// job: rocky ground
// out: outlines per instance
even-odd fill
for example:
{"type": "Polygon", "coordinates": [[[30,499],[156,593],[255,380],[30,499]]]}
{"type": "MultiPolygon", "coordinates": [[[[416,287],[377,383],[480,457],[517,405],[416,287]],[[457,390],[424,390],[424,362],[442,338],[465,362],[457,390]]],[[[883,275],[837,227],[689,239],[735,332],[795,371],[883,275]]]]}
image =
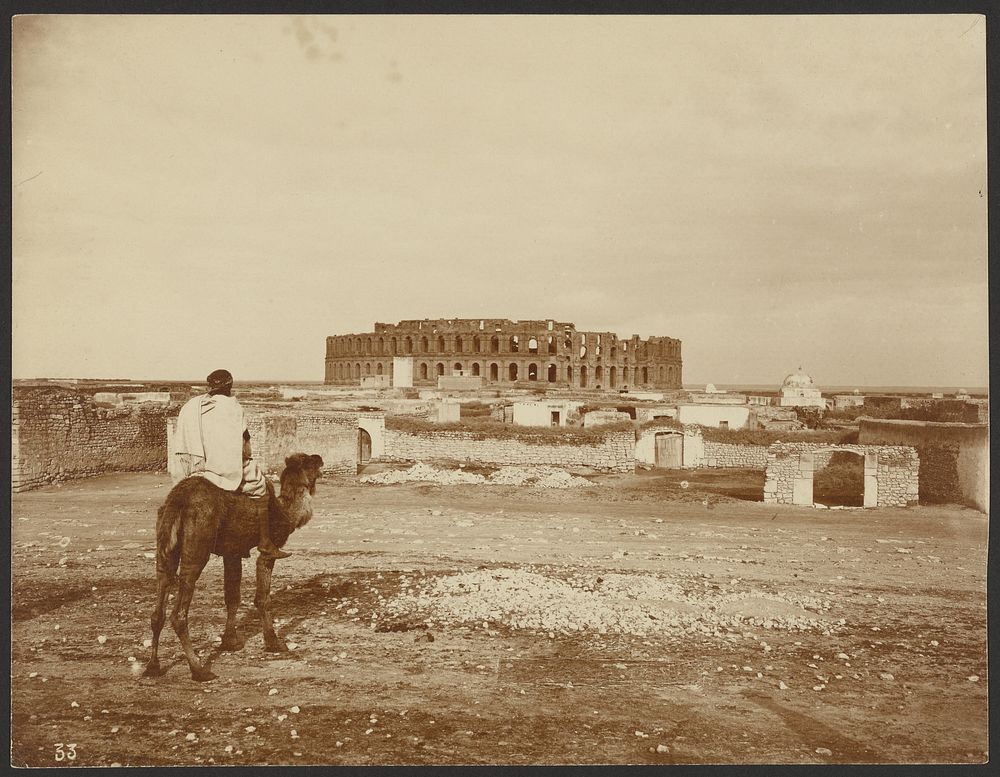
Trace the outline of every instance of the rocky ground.
{"type": "Polygon", "coordinates": [[[221,561],[213,558],[202,576],[191,613],[192,638],[219,678],[203,685],[192,681],[168,625],[161,654],[168,672],[157,680],[142,677],[155,583],[152,555],[156,509],[170,487],[166,474],[113,475],[13,496],[12,524],[12,763],[16,765],[321,764],[579,764],[937,762],[980,763],[987,759],[986,582],[987,518],[974,511],[953,507],[868,511],[771,507],[738,499],[758,489],[752,473],[654,473],[593,479],[590,486],[545,488],[544,472],[526,485],[438,485],[433,479],[384,485],[320,481],[314,520],[288,543],[294,555],[276,566],[274,610],[289,653],[265,653],[253,607],[253,564],[245,563],[242,651],[218,651],[224,617],[221,561]]]}

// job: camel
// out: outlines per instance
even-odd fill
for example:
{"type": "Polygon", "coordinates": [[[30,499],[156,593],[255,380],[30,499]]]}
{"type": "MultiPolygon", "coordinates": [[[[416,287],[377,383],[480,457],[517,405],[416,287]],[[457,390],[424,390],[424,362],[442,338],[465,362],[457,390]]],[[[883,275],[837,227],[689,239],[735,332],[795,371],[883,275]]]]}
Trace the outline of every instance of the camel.
{"type": "MultiPolygon", "coordinates": [[[[176,581],[179,589],[170,618],[171,625],[179,638],[194,681],[209,681],[217,677],[199,661],[192,648],[188,628],[188,613],[197,580],[212,553],[222,556],[224,564],[224,587],[227,618],[221,650],[238,650],[241,646],[236,627],[236,615],[239,608],[243,558],[248,558],[259,539],[259,511],[269,511],[270,536],[277,547],[283,546],[292,532],[306,524],[312,516],[312,498],[323,462],[321,456],[296,453],[285,458],[285,468],[280,477],[280,495],[275,495],[273,486],[268,482],[268,497],[254,499],[239,493],[224,491],[199,475],[188,477],[172,488],[158,514],[156,529],[157,600],[151,619],[153,639],[151,656],[145,668],[145,676],[161,676],[164,672],[158,660],[159,637],[165,621],[165,606],[168,594],[176,581]]],[[[270,652],[288,651],[287,645],[276,635],[270,610],[270,593],[274,558],[258,556],[256,564],[256,594],[254,602],[262,621],[265,649],[270,652]]]]}

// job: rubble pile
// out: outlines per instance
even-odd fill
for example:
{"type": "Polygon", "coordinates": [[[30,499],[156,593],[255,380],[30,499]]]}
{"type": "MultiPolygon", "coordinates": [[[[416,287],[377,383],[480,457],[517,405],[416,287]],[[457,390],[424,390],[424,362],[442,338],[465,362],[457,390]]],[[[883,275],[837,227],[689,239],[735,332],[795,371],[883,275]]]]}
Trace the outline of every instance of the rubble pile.
{"type": "Polygon", "coordinates": [[[533,467],[511,466],[503,467],[487,477],[477,473],[466,472],[460,469],[455,470],[439,469],[423,463],[418,463],[406,470],[393,470],[360,477],[360,483],[384,485],[412,482],[430,482],[442,485],[458,485],[463,484],[525,486],[553,489],[564,489],[594,485],[585,478],[573,475],[556,467],[541,466],[533,467]]]}
{"type": "Polygon", "coordinates": [[[392,470],[370,475],[366,475],[360,478],[361,483],[386,485],[408,482],[431,482],[443,485],[476,484],[483,484],[487,482],[485,476],[475,473],[468,473],[461,470],[442,470],[422,463],[418,463],[406,470],[392,470]]]}
{"type": "Polygon", "coordinates": [[[822,614],[828,609],[823,601],[754,591],[720,591],[706,583],[698,591],[673,580],[642,574],[612,574],[580,576],[563,579],[522,569],[482,569],[439,577],[410,589],[385,603],[389,617],[423,618],[428,625],[475,623],[544,632],[679,636],[697,634],[715,636],[742,631],[751,626],[784,631],[830,631],[831,625],[822,614]]]}
{"type": "Polygon", "coordinates": [[[573,475],[561,468],[544,466],[528,467],[506,466],[492,474],[489,480],[489,485],[529,485],[534,487],[562,489],[577,487],[585,487],[593,485],[590,481],[585,478],[573,475]]]}

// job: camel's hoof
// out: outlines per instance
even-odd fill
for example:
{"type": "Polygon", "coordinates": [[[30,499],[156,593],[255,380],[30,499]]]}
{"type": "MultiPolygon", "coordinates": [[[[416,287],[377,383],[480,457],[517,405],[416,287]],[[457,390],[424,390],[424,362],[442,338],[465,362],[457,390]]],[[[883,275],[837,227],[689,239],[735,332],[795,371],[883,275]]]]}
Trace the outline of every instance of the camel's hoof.
{"type": "Polygon", "coordinates": [[[217,675],[207,669],[202,668],[198,669],[192,669],[191,673],[192,675],[192,679],[199,682],[205,682],[217,679],[217,675]]]}
{"type": "Polygon", "coordinates": [[[148,663],[143,674],[147,677],[158,677],[163,675],[164,671],[158,661],[148,663]]]}
{"type": "Polygon", "coordinates": [[[269,639],[265,638],[265,652],[282,653],[289,652],[289,649],[284,641],[279,640],[275,637],[269,639]]]}
{"type": "Polygon", "coordinates": [[[224,634],[220,646],[220,650],[225,651],[239,651],[243,646],[237,635],[233,634],[224,634]]]}

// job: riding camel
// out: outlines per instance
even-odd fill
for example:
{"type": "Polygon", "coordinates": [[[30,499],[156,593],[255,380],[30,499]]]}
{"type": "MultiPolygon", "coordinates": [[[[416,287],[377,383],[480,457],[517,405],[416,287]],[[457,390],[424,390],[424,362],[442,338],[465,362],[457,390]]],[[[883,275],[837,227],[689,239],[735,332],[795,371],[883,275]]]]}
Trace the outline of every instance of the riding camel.
{"type": "MultiPolygon", "coordinates": [[[[194,681],[208,681],[217,677],[199,661],[191,645],[188,628],[188,613],[196,582],[212,553],[223,557],[227,618],[221,650],[237,650],[241,647],[236,628],[236,615],[239,607],[242,561],[259,542],[260,511],[268,511],[271,538],[278,547],[283,546],[292,532],[306,524],[312,516],[312,499],[323,462],[321,456],[296,453],[285,458],[285,468],[280,477],[280,495],[275,495],[273,484],[267,483],[268,496],[255,499],[239,493],[226,491],[199,476],[188,477],[173,487],[158,513],[156,531],[157,602],[151,617],[152,651],[144,672],[148,677],[164,674],[158,659],[159,637],[165,621],[165,604],[171,588],[178,582],[179,588],[170,618],[171,624],[181,643],[194,681]]],[[[274,557],[258,556],[256,564],[256,594],[254,602],[262,621],[265,650],[281,653],[289,648],[276,634],[270,610],[270,594],[274,557]]]]}

